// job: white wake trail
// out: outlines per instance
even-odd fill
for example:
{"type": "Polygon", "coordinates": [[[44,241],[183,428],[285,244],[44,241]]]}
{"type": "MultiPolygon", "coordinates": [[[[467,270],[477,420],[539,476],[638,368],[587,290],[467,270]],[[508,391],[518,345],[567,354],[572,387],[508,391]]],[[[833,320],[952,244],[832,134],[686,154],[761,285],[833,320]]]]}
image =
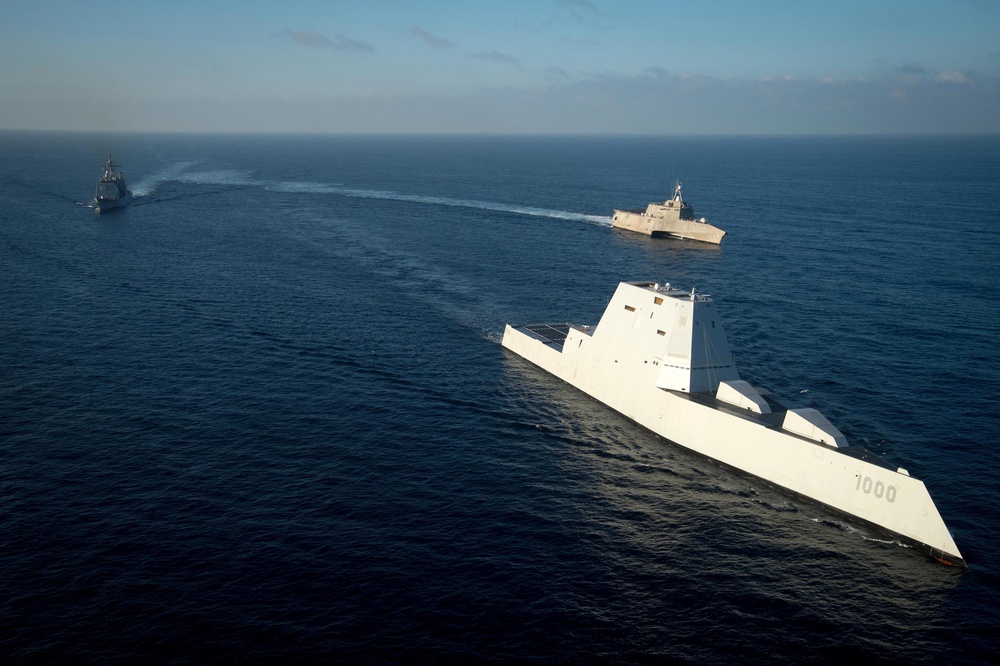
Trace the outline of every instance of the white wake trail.
{"type": "Polygon", "coordinates": [[[391,191],[347,188],[339,185],[310,182],[286,182],[273,184],[268,188],[279,192],[332,194],[351,197],[398,201],[425,204],[478,209],[532,216],[586,222],[606,226],[611,226],[611,216],[601,216],[529,206],[477,200],[458,199],[443,197],[405,194],[391,191]]]}

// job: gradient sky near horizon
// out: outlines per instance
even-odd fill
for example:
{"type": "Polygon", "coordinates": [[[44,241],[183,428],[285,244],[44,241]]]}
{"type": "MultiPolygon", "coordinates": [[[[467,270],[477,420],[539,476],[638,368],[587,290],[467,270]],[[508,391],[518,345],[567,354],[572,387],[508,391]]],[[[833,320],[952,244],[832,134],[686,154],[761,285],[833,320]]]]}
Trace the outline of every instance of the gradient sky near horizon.
{"type": "Polygon", "coordinates": [[[1000,3],[992,0],[785,0],[676,2],[668,0],[386,0],[190,1],[153,2],[42,0],[4,0],[0,6],[0,129],[162,131],[740,134],[831,133],[1000,133],[1000,3]]]}

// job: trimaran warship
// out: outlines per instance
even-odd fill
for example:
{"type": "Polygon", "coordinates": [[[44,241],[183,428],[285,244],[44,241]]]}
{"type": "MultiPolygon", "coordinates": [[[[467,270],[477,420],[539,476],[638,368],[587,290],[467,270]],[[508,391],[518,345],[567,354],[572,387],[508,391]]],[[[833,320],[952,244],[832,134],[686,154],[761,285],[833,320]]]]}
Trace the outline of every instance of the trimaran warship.
{"type": "Polygon", "coordinates": [[[842,433],[814,408],[789,408],[772,395],[740,379],[714,303],[710,296],[650,282],[621,282],[596,327],[567,324],[506,326],[503,346],[670,441],[817,502],[891,534],[943,563],[967,566],[923,482],[910,476],[906,469],[893,467],[859,446],[850,445],[842,433]]]}
{"type": "Polygon", "coordinates": [[[708,223],[704,217],[696,218],[692,207],[683,200],[681,183],[677,181],[675,185],[673,198],[662,203],[649,203],[646,210],[614,210],[612,221],[613,227],[653,236],[666,236],[694,240],[716,244],[720,244],[727,232],[708,223]]]}

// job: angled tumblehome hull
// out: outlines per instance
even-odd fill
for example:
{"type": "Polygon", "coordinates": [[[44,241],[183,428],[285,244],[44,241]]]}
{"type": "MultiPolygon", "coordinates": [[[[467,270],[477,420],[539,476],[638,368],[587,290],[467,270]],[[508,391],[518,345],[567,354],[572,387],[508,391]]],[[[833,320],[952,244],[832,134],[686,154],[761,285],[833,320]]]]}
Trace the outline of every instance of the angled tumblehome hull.
{"type": "Polygon", "coordinates": [[[771,396],[740,380],[713,302],[709,297],[646,283],[621,283],[596,328],[570,325],[506,326],[503,346],[602,402],[668,440],[898,536],[943,562],[966,565],[923,482],[910,476],[905,470],[893,468],[862,448],[849,445],[842,433],[814,409],[786,409],[771,396]]]}

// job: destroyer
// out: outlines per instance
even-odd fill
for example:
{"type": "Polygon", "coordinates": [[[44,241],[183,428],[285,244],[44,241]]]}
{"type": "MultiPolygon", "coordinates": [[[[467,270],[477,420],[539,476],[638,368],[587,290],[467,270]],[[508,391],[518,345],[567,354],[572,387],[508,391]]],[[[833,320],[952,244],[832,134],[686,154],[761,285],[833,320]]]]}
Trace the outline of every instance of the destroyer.
{"type": "Polygon", "coordinates": [[[125,179],[121,171],[115,172],[116,168],[109,153],[107,162],[104,166],[102,175],[97,184],[94,200],[95,209],[99,212],[127,205],[132,199],[132,193],[127,187],[125,179]]]}
{"type": "Polygon", "coordinates": [[[844,435],[814,408],[789,408],[769,393],[740,379],[713,300],[708,296],[648,282],[622,282],[596,327],[569,324],[505,326],[503,346],[668,440],[822,504],[898,537],[939,561],[965,567],[964,560],[922,481],[912,478],[905,469],[892,467],[861,447],[849,444],[844,435]]]}
{"type": "Polygon", "coordinates": [[[611,226],[653,236],[670,236],[716,244],[720,244],[726,232],[708,223],[704,218],[696,219],[692,207],[683,201],[681,183],[676,182],[673,198],[662,203],[650,203],[645,210],[614,210],[611,226]]]}

